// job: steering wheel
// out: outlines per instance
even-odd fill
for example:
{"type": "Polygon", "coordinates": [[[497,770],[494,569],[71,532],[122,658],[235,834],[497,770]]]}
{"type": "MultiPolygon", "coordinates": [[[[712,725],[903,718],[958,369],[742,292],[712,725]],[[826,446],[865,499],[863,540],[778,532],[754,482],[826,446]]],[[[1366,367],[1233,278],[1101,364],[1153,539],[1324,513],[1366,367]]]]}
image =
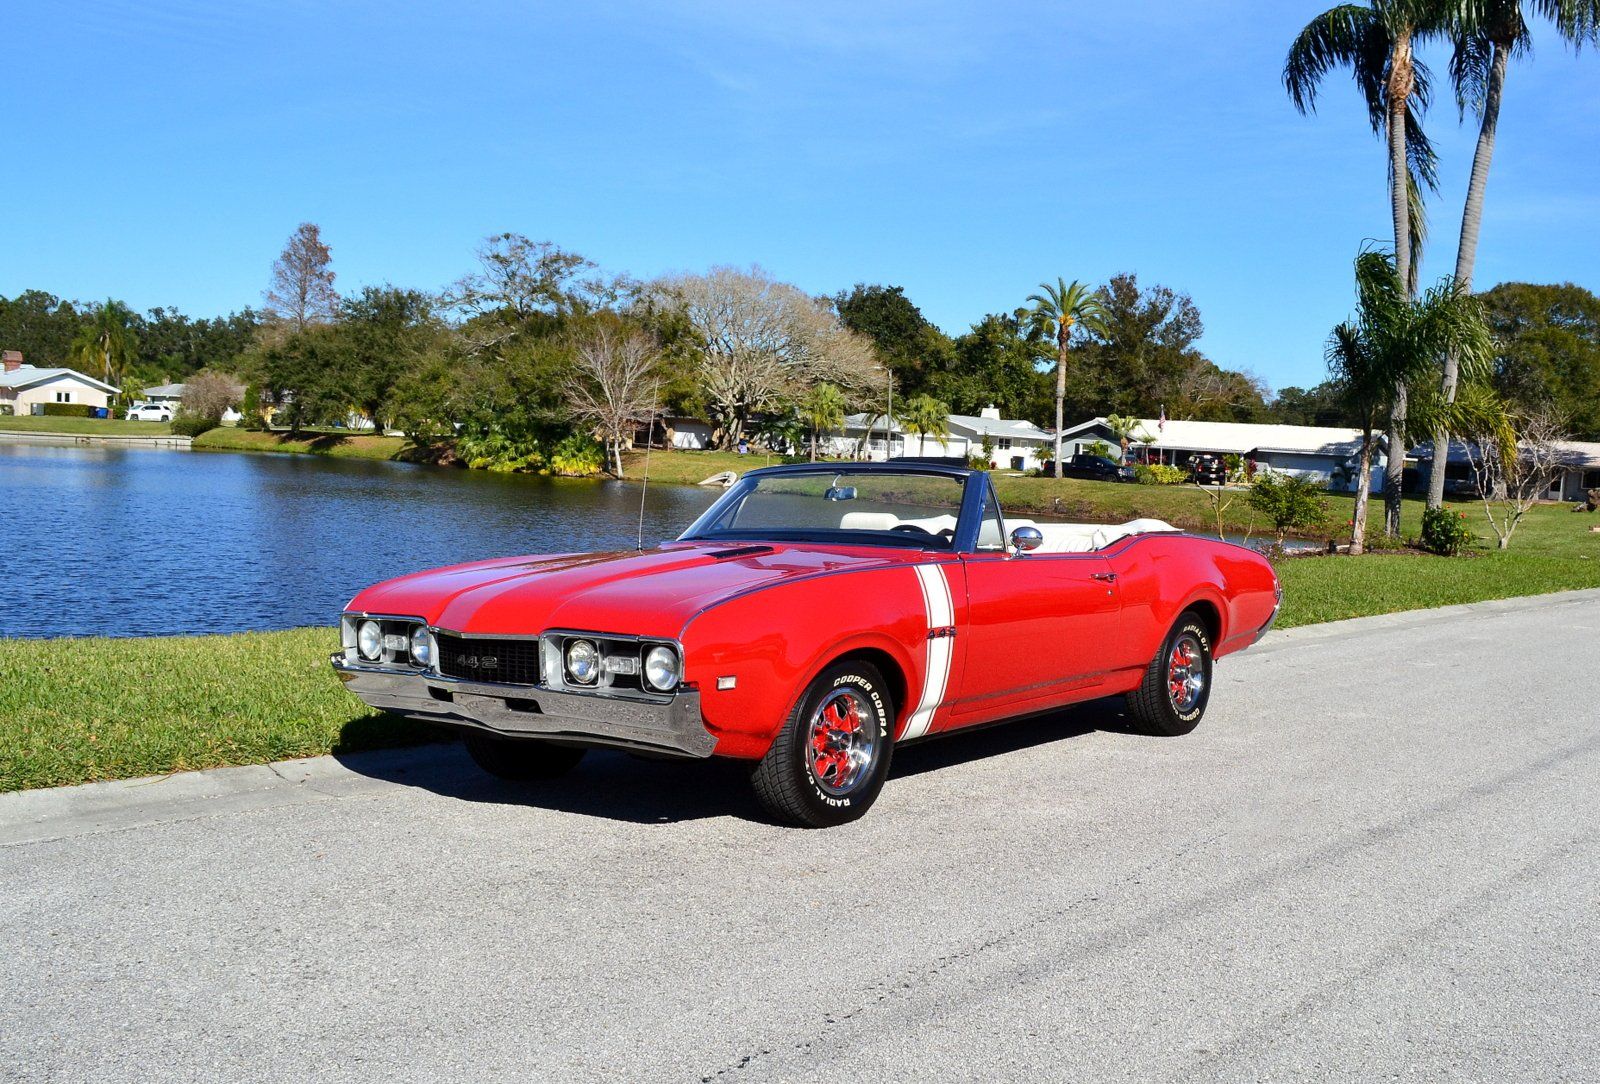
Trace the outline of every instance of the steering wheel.
{"type": "Polygon", "coordinates": [[[917,533],[932,536],[932,533],[920,526],[914,524],[902,523],[891,528],[891,532],[917,533]]]}

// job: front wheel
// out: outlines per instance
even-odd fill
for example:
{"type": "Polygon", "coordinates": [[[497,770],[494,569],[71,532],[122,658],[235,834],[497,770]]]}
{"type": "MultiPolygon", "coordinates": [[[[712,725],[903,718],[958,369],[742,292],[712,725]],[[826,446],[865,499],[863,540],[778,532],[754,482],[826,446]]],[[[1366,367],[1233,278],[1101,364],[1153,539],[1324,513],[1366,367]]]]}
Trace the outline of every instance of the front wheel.
{"type": "Polygon", "coordinates": [[[579,763],[586,751],[583,747],[557,744],[536,739],[511,739],[476,733],[464,735],[464,743],[469,754],[480,768],[499,778],[521,782],[556,778],[567,773],[579,763]]]}
{"type": "Polygon", "coordinates": [[[861,817],[875,801],[887,776],[892,750],[893,706],[879,670],[867,663],[848,661],[826,668],[800,697],[770,749],[752,771],[752,783],[762,805],[776,818],[802,826],[819,828],[839,825],[861,817]]]}
{"type": "Polygon", "coordinates": [[[1213,667],[1210,634],[1203,620],[1194,611],[1186,611],[1170,631],[1156,657],[1149,666],[1140,685],[1127,699],[1130,712],[1142,730],[1159,735],[1176,736],[1190,733],[1200,722],[1208,703],[1213,667]]]}

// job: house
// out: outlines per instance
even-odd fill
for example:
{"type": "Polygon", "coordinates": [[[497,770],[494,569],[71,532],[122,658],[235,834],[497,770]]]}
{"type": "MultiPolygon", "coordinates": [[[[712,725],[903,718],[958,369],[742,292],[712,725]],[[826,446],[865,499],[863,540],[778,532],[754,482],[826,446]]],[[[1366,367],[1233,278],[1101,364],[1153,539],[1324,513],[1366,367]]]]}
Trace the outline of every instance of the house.
{"type": "Polygon", "coordinates": [[[982,456],[986,439],[992,448],[988,458],[993,469],[1034,470],[1054,455],[1054,435],[1026,420],[1002,419],[999,410],[992,405],[982,409],[978,416],[951,415],[949,419],[950,449],[948,455],[982,456]]]}
{"type": "Polygon", "coordinates": [[[898,417],[887,423],[884,415],[849,414],[842,431],[824,436],[819,442],[819,453],[830,456],[878,461],[899,456],[933,456],[969,458],[982,455],[985,438],[993,445],[988,461],[996,469],[1031,470],[1050,454],[1054,436],[1027,421],[1001,418],[998,408],[988,405],[976,416],[950,415],[943,433],[924,436],[909,431],[898,417]]]}
{"type": "MultiPolygon", "coordinates": [[[[154,404],[170,406],[174,414],[180,405],[186,390],[186,383],[174,383],[145,388],[140,398],[144,402],[154,404]]],[[[370,421],[353,413],[347,421],[346,428],[359,429],[369,429],[374,427],[370,421]]],[[[221,417],[222,422],[232,424],[242,420],[242,414],[233,407],[227,407],[221,417]]],[[[245,390],[243,386],[236,384],[236,395],[242,400],[245,390]]]]}
{"type": "MultiPolygon", "coordinates": [[[[1140,419],[1132,447],[1153,460],[1181,466],[1197,454],[1237,455],[1260,470],[1269,470],[1318,480],[1340,490],[1354,492],[1362,437],[1360,429],[1266,424],[1140,419]]],[[[1097,445],[1107,446],[1113,459],[1122,459],[1121,449],[1106,418],[1098,417],[1062,431],[1063,457],[1086,451],[1097,445]]],[[[1373,454],[1371,491],[1381,491],[1385,459],[1381,439],[1373,454]]]]}
{"type": "MultiPolygon", "coordinates": [[[[1600,488],[1600,443],[1573,441],[1556,442],[1562,467],[1543,498],[1554,501],[1583,501],[1589,489],[1600,488]]],[[[1472,470],[1467,444],[1458,440],[1451,440],[1447,451],[1445,493],[1451,494],[1476,495],[1477,483],[1472,470]]],[[[1418,445],[1412,454],[1418,464],[1416,471],[1407,469],[1407,489],[1425,489],[1431,468],[1434,450],[1431,441],[1418,445]]]]}
{"type": "Polygon", "coordinates": [[[44,412],[46,404],[78,404],[96,408],[108,408],[121,389],[71,369],[55,367],[39,368],[25,363],[20,351],[8,350],[0,354],[0,414],[25,415],[44,412]]]}

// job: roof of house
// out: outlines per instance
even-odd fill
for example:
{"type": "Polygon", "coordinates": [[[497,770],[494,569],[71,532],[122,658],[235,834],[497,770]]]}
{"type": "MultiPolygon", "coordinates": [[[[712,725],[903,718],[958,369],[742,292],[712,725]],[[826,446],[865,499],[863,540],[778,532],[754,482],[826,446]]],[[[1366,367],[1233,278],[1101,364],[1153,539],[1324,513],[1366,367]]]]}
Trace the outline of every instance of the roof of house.
{"type": "Polygon", "coordinates": [[[187,387],[183,382],[144,388],[143,393],[145,397],[182,398],[187,387]]]}
{"type": "MultiPolygon", "coordinates": [[[[1270,424],[1167,420],[1163,426],[1158,419],[1140,419],[1140,428],[1134,432],[1149,439],[1137,439],[1133,442],[1164,450],[1217,452],[1245,455],[1254,452],[1277,452],[1307,454],[1351,455],[1359,451],[1362,435],[1359,429],[1270,424]]],[[[1097,427],[1108,428],[1107,418],[1098,417],[1063,431],[1063,439],[1097,427]]]]}
{"type": "Polygon", "coordinates": [[[1028,421],[1019,419],[1001,419],[979,416],[951,415],[948,420],[951,426],[968,430],[983,436],[1041,441],[1051,439],[1051,434],[1028,421]]]}
{"type": "MultiPolygon", "coordinates": [[[[1562,453],[1562,464],[1569,468],[1600,469],[1600,443],[1576,441],[1562,441],[1557,443],[1562,453]]],[[[1460,440],[1451,440],[1449,445],[1448,462],[1463,463],[1468,462],[1468,452],[1466,443],[1460,440]]],[[[1424,442],[1414,449],[1412,456],[1421,462],[1431,462],[1433,455],[1431,442],[1424,442]]]]}
{"type": "Polygon", "coordinates": [[[63,378],[72,378],[111,394],[120,394],[120,389],[72,369],[59,367],[40,368],[25,364],[14,370],[0,372],[0,387],[21,389],[63,378]]]}
{"type": "MultiPolygon", "coordinates": [[[[1045,440],[1051,437],[1050,433],[1024,420],[987,418],[978,416],[950,415],[948,421],[950,428],[959,428],[976,434],[1017,439],[1045,440]]],[[[873,414],[859,413],[846,416],[845,430],[865,431],[870,427],[873,431],[880,432],[884,429],[884,414],[873,414]]],[[[904,434],[909,432],[898,417],[893,422],[893,433],[904,434]]]]}

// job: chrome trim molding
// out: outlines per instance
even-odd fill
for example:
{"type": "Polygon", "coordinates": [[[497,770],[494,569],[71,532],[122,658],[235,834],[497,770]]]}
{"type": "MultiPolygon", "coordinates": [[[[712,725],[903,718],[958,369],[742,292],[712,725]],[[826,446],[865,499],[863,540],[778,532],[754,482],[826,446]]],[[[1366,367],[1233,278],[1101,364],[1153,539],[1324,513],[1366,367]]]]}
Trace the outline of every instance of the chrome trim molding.
{"type": "Polygon", "coordinates": [[[663,701],[560,691],[543,687],[482,683],[390,667],[349,663],[339,651],[329,660],[344,685],[370,706],[420,720],[514,737],[527,737],[666,752],[697,758],[710,757],[717,741],[704,727],[698,690],[686,689],[663,701]]]}

